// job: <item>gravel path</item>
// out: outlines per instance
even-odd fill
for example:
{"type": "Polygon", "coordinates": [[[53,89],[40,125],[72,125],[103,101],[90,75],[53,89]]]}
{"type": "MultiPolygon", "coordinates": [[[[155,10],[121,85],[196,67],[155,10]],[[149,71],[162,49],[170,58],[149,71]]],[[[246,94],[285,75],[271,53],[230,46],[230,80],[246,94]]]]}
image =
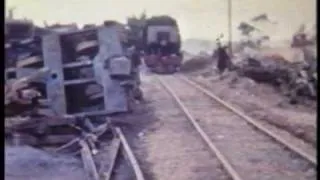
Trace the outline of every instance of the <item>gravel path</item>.
{"type": "Polygon", "coordinates": [[[187,108],[190,109],[191,114],[195,117],[217,146],[224,154],[242,178],[248,180],[258,180],[307,180],[316,179],[316,170],[306,160],[302,159],[286,149],[259,131],[256,130],[249,125],[243,120],[228,111],[220,105],[210,100],[204,95],[198,92],[195,88],[172,76],[162,77],[162,78],[182,100],[187,108]]]}

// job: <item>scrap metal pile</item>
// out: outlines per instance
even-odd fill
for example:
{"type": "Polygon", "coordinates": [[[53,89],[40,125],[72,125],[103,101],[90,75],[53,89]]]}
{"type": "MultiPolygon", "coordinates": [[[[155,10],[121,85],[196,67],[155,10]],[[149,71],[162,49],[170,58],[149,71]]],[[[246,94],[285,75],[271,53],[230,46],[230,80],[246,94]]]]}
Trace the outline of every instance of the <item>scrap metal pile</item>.
{"type": "Polygon", "coordinates": [[[286,59],[281,55],[276,53],[272,54],[262,55],[258,48],[249,47],[247,46],[243,48],[244,50],[238,54],[234,61],[236,67],[239,74],[250,78],[258,82],[268,83],[278,87],[282,93],[290,98],[290,102],[294,104],[306,99],[317,100],[317,57],[315,36],[299,30],[298,32],[294,34],[291,46],[287,49],[291,48],[292,52],[296,52],[295,59],[286,59]]]}
{"type": "Polygon", "coordinates": [[[87,27],[81,30],[74,28],[66,28],[62,31],[48,30],[40,36],[35,35],[34,27],[28,22],[13,23],[9,20],[6,24],[6,55],[5,90],[5,126],[6,135],[13,143],[17,138],[21,143],[35,146],[50,145],[60,145],[71,141],[78,137],[82,137],[90,144],[90,137],[96,138],[103,132],[109,129],[105,118],[98,124],[92,125],[90,120],[92,116],[109,115],[116,113],[130,112],[130,103],[134,99],[129,95],[133,88],[137,88],[136,78],[132,73],[132,66],[130,55],[127,54],[120,41],[117,26],[87,27]]]}
{"type": "MultiPolygon", "coordinates": [[[[270,42],[272,38],[270,39],[267,33],[254,26],[254,22],[259,21],[266,21],[270,24],[276,24],[270,21],[265,14],[264,14],[252,19],[250,23],[244,22],[240,23],[238,28],[243,36],[245,36],[244,40],[233,44],[232,52],[234,53],[231,59],[233,61],[228,65],[228,69],[235,72],[234,80],[238,79],[242,76],[252,79],[257,82],[269,84],[275,87],[285,96],[289,99],[290,103],[294,104],[301,103],[303,104],[316,101],[317,97],[317,54],[316,31],[314,26],[310,31],[306,30],[305,26],[301,26],[297,32],[293,34],[291,43],[287,43],[286,47],[275,48],[271,46],[270,42]],[[258,36],[254,36],[253,32],[257,32],[258,36]]],[[[216,48],[211,57],[207,55],[202,56],[198,55],[185,62],[181,68],[182,71],[189,73],[203,69],[208,69],[208,75],[212,73],[212,66],[216,67],[217,57],[216,48]]]]}
{"type": "Polygon", "coordinates": [[[250,78],[258,82],[268,83],[279,87],[282,92],[286,95],[290,97],[292,103],[296,103],[298,97],[307,97],[311,99],[316,100],[317,94],[316,95],[317,87],[317,81],[316,60],[309,64],[303,63],[293,63],[289,62],[281,57],[271,56],[259,58],[248,58],[240,63],[236,65],[238,69],[239,74],[250,78]]]}

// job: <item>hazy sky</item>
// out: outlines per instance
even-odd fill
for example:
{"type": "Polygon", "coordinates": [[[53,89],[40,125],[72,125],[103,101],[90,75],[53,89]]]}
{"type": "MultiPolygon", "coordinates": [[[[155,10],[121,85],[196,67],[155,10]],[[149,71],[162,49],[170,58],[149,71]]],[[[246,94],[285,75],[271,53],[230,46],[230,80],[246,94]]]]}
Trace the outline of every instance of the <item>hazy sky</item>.
{"type": "MultiPolygon", "coordinates": [[[[6,0],[6,9],[13,6],[17,7],[15,13],[16,17],[26,17],[34,20],[35,24],[42,24],[43,20],[47,20],[48,23],[61,22],[67,23],[70,22],[75,22],[79,24],[91,23],[95,23],[99,24],[108,19],[113,19],[125,22],[126,17],[133,14],[139,14],[146,9],[147,15],[170,14],[178,20],[183,38],[200,38],[213,40],[221,32],[227,33],[227,0],[6,0]]],[[[232,0],[232,11],[233,33],[236,34],[236,27],[240,21],[247,20],[261,13],[265,13],[277,20],[282,27],[277,30],[280,34],[285,34],[290,33],[296,29],[298,25],[304,22],[308,22],[315,23],[316,15],[316,0],[232,0]]]]}

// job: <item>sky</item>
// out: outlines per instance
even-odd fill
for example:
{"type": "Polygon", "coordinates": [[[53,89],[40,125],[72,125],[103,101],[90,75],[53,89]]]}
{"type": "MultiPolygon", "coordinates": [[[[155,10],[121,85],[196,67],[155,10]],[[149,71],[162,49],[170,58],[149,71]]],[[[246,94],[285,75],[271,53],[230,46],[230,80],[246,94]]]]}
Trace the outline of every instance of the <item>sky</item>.
{"type": "MultiPolygon", "coordinates": [[[[221,32],[227,35],[228,29],[228,0],[6,0],[6,10],[10,7],[16,7],[15,14],[16,17],[24,17],[32,19],[37,25],[42,25],[45,19],[49,24],[58,22],[65,23],[75,22],[81,25],[89,23],[101,24],[104,20],[111,19],[125,22],[126,18],[131,15],[138,15],[145,10],[149,16],[167,14],[172,16],[177,19],[183,39],[201,39],[214,40],[221,32]]],[[[245,21],[253,17],[262,13],[267,13],[270,17],[278,22],[277,27],[266,28],[270,31],[280,37],[293,33],[301,23],[309,23],[314,24],[316,21],[316,0],[232,0],[232,30],[233,38],[238,38],[237,27],[241,21],[245,21]]]]}

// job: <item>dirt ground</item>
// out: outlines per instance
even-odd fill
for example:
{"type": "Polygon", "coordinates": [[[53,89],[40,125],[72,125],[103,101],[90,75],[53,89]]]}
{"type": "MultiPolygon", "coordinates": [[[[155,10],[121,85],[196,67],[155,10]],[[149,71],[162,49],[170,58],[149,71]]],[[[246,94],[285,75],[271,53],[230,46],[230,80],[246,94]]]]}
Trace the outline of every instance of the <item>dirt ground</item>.
{"type": "Polygon", "coordinates": [[[16,147],[9,145],[5,146],[5,179],[10,180],[60,180],[64,179],[73,180],[85,180],[85,176],[84,172],[82,168],[82,164],[81,160],[70,156],[60,155],[53,155],[44,151],[27,146],[16,147]]]}
{"type": "Polygon", "coordinates": [[[266,84],[259,84],[248,78],[238,76],[233,72],[228,72],[223,75],[222,80],[213,68],[207,67],[207,68],[190,73],[187,74],[187,76],[198,82],[211,90],[217,95],[224,100],[239,108],[247,114],[256,119],[265,121],[278,127],[286,130],[296,136],[310,143],[315,147],[316,145],[316,102],[307,102],[303,105],[293,105],[289,103],[288,99],[273,87],[266,84]]]}

